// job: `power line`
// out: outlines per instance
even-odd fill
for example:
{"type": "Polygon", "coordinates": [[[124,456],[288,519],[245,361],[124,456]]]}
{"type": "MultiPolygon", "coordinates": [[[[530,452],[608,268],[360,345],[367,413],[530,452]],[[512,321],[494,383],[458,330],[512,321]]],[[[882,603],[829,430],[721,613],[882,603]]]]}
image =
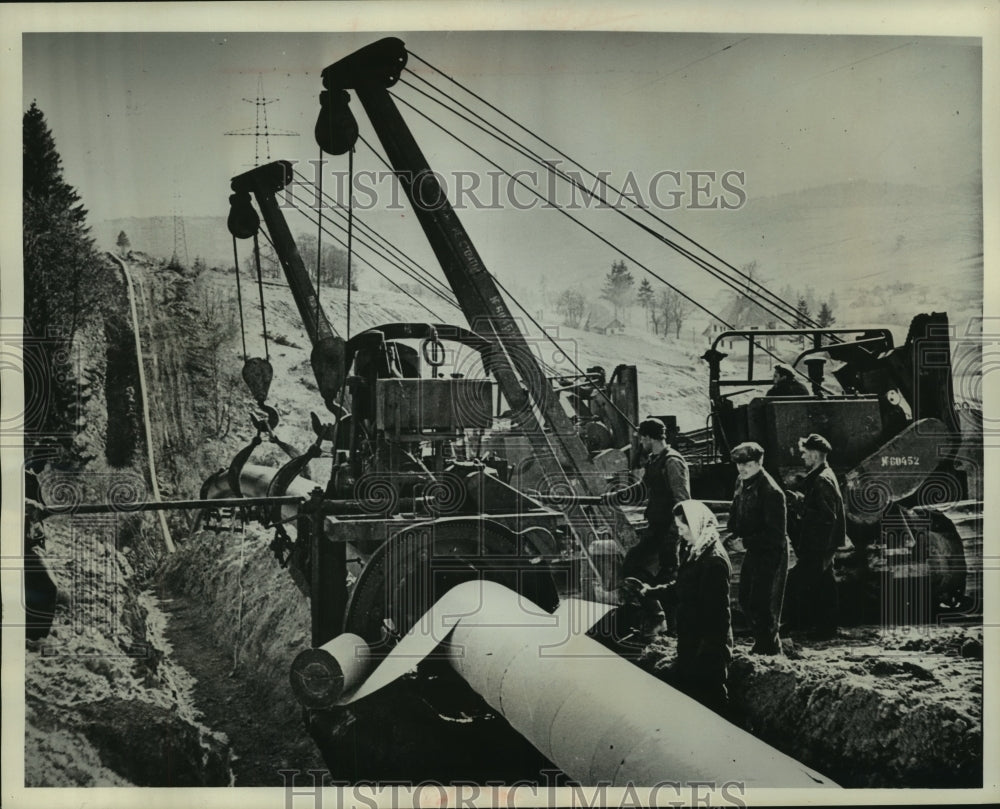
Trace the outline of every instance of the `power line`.
{"type": "Polygon", "coordinates": [[[255,127],[225,132],[224,136],[253,136],[255,153],[253,166],[261,166],[260,157],[261,146],[263,145],[267,163],[271,161],[269,139],[273,136],[299,136],[298,132],[281,129],[273,129],[269,127],[267,115],[267,106],[280,100],[279,98],[264,98],[263,93],[263,79],[262,74],[258,74],[258,81],[257,94],[253,99],[245,97],[241,100],[255,105],[255,127]]]}

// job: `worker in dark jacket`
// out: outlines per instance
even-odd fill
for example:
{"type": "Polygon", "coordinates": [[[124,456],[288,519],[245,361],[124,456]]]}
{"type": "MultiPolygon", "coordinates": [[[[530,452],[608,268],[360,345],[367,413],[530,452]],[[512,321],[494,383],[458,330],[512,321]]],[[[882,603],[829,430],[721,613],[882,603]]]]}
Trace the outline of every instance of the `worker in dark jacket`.
{"type": "Polygon", "coordinates": [[[626,503],[635,498],[646,496],[645,516],[647,526],[639,542],[627,552],[622,569],[622,577],[632,577],[651,583],[665,583],[675,579],[678,565],[678,535],[673,516],[674,506],[679,502],[690,499],[690,488],[688,466],[682,455],[666,443],[666,430],[662,421],[649,417],[639,424],[638,435],[641,447],[648,455],[641,480],[626,488],[604,494],[601,499],[606,503],[626,503]]]}
{"type": "Polygon", "coordinates": [[[676,586],[677,618],[677,658],[674,668],[676,686],[700,702],[721,713],[729,702],[726,685],[733,648],[729,594],[729,588],[732,571],[730,560],[720,541],[717,520],[710,510],[700,501],[688,500],[677,505],[674,511],[680,537],[681,557],[676,586]]]}
{"type": "MultiPolygon", "coordinates": [[[[720,540],[716,516],[702,503],[693,499],[676,504],[674,514],[679,536],[680,562],[676,582],[652,586],[626,578],[627,591],[640,604],[655,609],[665,592],[672,591],[676,602],[677,657],[663,675],[668,682],[713,710],[723,713],[728,702],[726,683],[733,650],[729,588],[732,570],[729,558],[720,540]]],[[[646,643],[653,638],[644,636],[646,643]]]]}
{"type": "Polygon", "coordinates": [[[808,471],[797,492],[792,493],[794,509],[798,519],[791,539],[796,561],[788,577],[789,623],[790,628],[811,630],[818,639],[835,636],[837,620],[837,593],[833,565],[835,550],[844,543],[846,534],[844,502],[836,476],[826,460],[832,446],[826,438],[816,433],[799,440],[800,452],[808,471]]]}
{"type": "Polygon", "coordinates": [[[739,603],[753,634],[754,643],[750,653],[763,654],[780,654],[779,625],[788,565],[788,538],[786,532],[786,503],[783,491],[762,466],[763,448],[755,442],[746,442],[734,448],[730,457],[737,467],[739,477],[729,515],[728,528],[733,535],[741,538],[746,552],[740,571],[739,603]]]}
{"type": "Polygon", "coordinates": [[[807,396],[811,394],[804,384],[796,378],[793,369],[785,365],[780,364],[775,366],[773,376],[773,386],[767,391],[766,396],[772,397],[791,396],[807,396]]]}

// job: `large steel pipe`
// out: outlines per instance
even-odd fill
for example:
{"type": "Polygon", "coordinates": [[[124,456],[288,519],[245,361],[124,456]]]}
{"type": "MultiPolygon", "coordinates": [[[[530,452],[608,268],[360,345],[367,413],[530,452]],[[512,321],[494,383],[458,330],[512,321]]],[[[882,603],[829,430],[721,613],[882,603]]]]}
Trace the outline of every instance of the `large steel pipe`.
{"type": "MultiPolygon", "coordinates": [[[[492,581],[468,581],[450,590],[418,622],[366,680],[336,702],[343,705],[368,697],[415,667],[421,659],[443,648],[451,665],[482,698],[555,765],[581,785],[648,786],[666,782],[723,784],[735,781],[751,787],[837,787],[830,779],[752,736],[685,695],[639,669],[584,634],[609,608],[605,605],[566,599],[554,614],[546,613],[517,593],[492,581]]],[[[343,636],[325,650],[338,658],[330,671],[357,669],[363,658],[356,636],[343,636]]]]}
{"type": "MultiPolygon", "coordinates": [[[[639,669],[584,634],[592,622],[579,611],[593,606],[580,602],[551,616],[510,589],[486,580],[463,583],[446,594],[348,701],[365,696],[415,665],[415,660],[431,652],[446,636],[449,662],[474,690],[555,765],[582,784],[651,785],[666,781],[723,783],[736,780],[753,787],[833,787],[837,784],[732,724],[690,698],[639,669]]],[[[241,488],[246,495],[264,495],[276,469],[247,464],[241,476],[241,488]]],[[[224,473],[205,483],[205,497],[231,496],[224,473]]],[[[297,478],[288,488],[288,494],[308,496],[316,484],[297,478]]],[[[285,516],[292,517],[298,507],[287,505],[285,516]]]]}
{"type": "Polygon", "coordinates": [[[456,621],[450,640],[449,657],[452,666],[497,711],[551,761],[581,784],[650,785],[666,781],[723,783],[736,780],[754,787],[836,787],[831,780],[775,749],[685,695],[632,665],[583,633],[567,615],[555,621],[526,612],[520,595],[486,580],[472,584],[477,588],[475,611],[456,621]]]}

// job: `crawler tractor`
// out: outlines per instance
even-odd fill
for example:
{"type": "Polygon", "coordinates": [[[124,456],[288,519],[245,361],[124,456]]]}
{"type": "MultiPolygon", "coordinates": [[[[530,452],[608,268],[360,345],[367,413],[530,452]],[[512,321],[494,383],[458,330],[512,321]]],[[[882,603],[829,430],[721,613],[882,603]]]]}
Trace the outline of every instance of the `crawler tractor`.
{"type": "MultiPolygon", "coordinates": [[[[742,441],[757,441],[765,450],[764,466],[785,488],[794,489],[806,472],[798,450],[798,440],[813,432],[823,434],[834,446],[828,460],[840,480],[845,501],[848,541],[838,552],[842,620],[899,623],[921,622],[945,616],[958,621],[981,613],[982,524],[981,519],[982,464],[981,429],[973,410],[956,408],[953,391],[951,333],[946,313],[916,315],[903,345],[896,346],[889,328],[729,330],[718,334],[705,354],[711,408],[708,428],[678,435],[675,443],[691,463],[693,497],[719,502],[720,512],[733,491],[735,475],[728,453],[742,441]],[[812,393],[800,396],[764,396],[772,379],[760,375],[769,363],[760,348],[793,348],[799,344],[792,368],[807,379],[812,393]]],[[[730,540],[730,552],[737,564],[743,551],[739,542],[730,540]]]]}

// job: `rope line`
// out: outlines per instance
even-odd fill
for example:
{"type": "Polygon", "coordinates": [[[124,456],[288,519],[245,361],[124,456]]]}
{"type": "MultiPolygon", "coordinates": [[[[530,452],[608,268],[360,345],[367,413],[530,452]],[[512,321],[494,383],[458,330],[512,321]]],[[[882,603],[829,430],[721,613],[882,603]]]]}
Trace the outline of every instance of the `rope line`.
{"type": "MultiPolygon", "coordinates": [[[[432,276],[430,272],[391,241],[361,219],[355,215],[354,223],[367,237],[375,240],[397,255],[419,275],[424,277],[423,285],[453,306],[459,308],[453,297],[450,289],[432,276]]],[[[347,214],[343,212],[345,207],[326,192],[321,192],[320,203],[329,202],[336,210],[334,211],[342,221],[347,222],[347,214]]],[[[307,186],[312,182],[298,170],[294,171],[300,179],[300,184],[307,186]]],[[[387,162],[379,155],[375,153],[378,158],[384,162],[391,169],[387,162]]],[[[341,230],[345,230],[344,225],[337,225],[341,230]]],[[[367,247],[367,243],[361,242],[367,247]]]]}
{"type": "MultiPolygon", "coordinates": [[[[493,273],[487,270],[488,274],[506,296],[527,318],[550,343],[565,356],[569,363],[579,375],[586,376],[585,372],[562,348],[558,343],[538,321],[533,317],[529,311],[499,280],[493,273]]],[[[637,429],[637,425],[612,400],[609,395],[598,389],[594,388],[605,400],[633,429],[637,429]]],[[[390,171],[394,171],[389,163],[364,137],[360,136],[362,141],[390,171]]],[[[553,376],[562,376],[551,366],[538,358],[539,362],[548,373],[553,376]]],[[[450,300],[445,300],[461,311],[461,307],[457,303],[450,300]]],[[[433,292],[433,288],[424,284],[425,288],[433,292]]],[[[349,167],[349,172],[353,179],[353,169],[349,167]]],[[[307,178],[299,173],[304,181],[309,182],[307,178]]],[[[383,239],[388,245],[392,243],[387,239],[383,239]]],[[[422,270],[425,274],[429,275],[426,270],[422,270]]],[[[353,156],[353,148],[349,154],[353,156]]],[[[351,253],[347,253],[350,261],[351,253]]],[[[322,200],[322,190],[320,196],[322,200]]],[[[415,279],[420,283],[420,279],[415,279]]],[[[353,184],[349,187],[353,188],[353,184]]]]}
{"type": "MultiPolygon", "coordinates": [[[[493,132],[407,81],[401,79],[400,83],[429,99],[450,112],[553,174],[616,212],[627,220],[666,245],[724,284],[738,294],[744,295],[768,314],[790,327],[797,327],[800,317],[792,306],[782,301],[778,304],[787,307],[788,311],[783,314],[776,312],[763,302],[750,297],[749,288],[745,289],[738,282],[726,275],[723,271],[681,245],[640,222],[625,211],[610,204],[606,198],[589,189],[566,172],[556,168],[539,155],[500,130],[493,132]],[[790,321],[785,317],[790,313],[795,319],[790,321]]],[[[479,115],[438,88],[429,85],[470,113],[484,121],[479,115]]],[[[613,189],[603,178],[597,177],[598,181],[613,189]]],[[[512,177],[511,173],[497,166],[507,177],[512,177]]],[[[619,196],[637,204],[620,192],[619,196]]],[[[453,138],[462,142],[454,133],[449,133],[453,138]]],[[[428,83],[425,78],[417,76],[421,81],[428,83]]]]}
{"type": "MultiPolygon", "coordinates": [[[[351,333],[351,304],[353,237],[353,189],[354,167],[354,150],[353,145],[348,153],[348,171],[349,175],[348,198],[347,243],[347,277],[346,281],[347,289],[346,314],[346,339],[350,339],[351,333]]],[[[322,187],[319,188],[321,200],[322,198],[322,187]]]]}
{"type": "MultiPolygon", "coordinates": [[[[627,252],[562,208],[556,207],[554,209],[568,218],[603,243],[674,291],[699,309],[730,329],[736,330],[736,327],[729,323],[722,317],[681,290],[627,252]]],[[[404,99],[390,92],[392,97],[411,109],[430,123],[449,135],[493,167],[506,174],[503,168],[429,116],[404,99]]],[[[514,175],[508,175],[511,179],[537,197],[546,201],[544,196],[514,175]]],[[[752,337],[747,338],[764,353],[779,361],[783,359],[752,337]]],[[[808,378],[802,371],[797,371],[798,375],[808,378]]]]}
{"type": "MultiPolygon", "coordinates": [[[[443,322],[445,319],[418,299],[410,292],[398,284],[381,271],[369,261],[360,256],[358,258],[377,274],[405,295],[435,318],[443,322]]],[[[346,248],[346,242],[328,230],[323,231],[338,243],[346,248]]],[[[308,209],[298,208],[299,212],[311,223],[315,222],[305,211],[308,209]]],[[[303,201],[291,194],[292,198],[301,203],[303,201]]],[[[369,246],[367,247],[378,254],[378,251],[369,246]]],[[[379,256],[385,258],[380,253],[379,256]]]]}
{"type": "MultiPolygon", "coordinates": [[[[316,314],[314,327],[317,333],[319,332],[321,307],[320,306],[321,275],[322,253],[322,205],[319,206],[317,225],[317,245],[316,268],[316,314]]],[[[320,146],[318,163],[319,167],[319,182],[317,186],[319,190],[320,195],[322,195],[323,168],[323,152],[320,146]]]]}
{"type": "Polygon", "coordinates": [[[238,301],[238,305],[240,320],[241,337],[244,363],[247,359],[245,327],[240,275],[237,246],[237,239],[233,235],[233,242],[234,264],[236,274],[238,301]]]}
{"type": "Polygon", "coordinates": [[[253,234],[254,246],[254,253],[260,302],[260,306],[263,334],[265,353],[265,359],[269,361],[268,337],[263,292],[263,287],[258,234],[259,230],[253,234]]]}
{"type": "MultiPolygon", "coordinates": [[[[530,313],[506,287],[505,288],[491,272],[491,276],[510,299],[554,346],[565,354],[559,345],[530,314],[530,313]]],[[[428,285],[421,279],[407,272],[406,268],[398,265],[389,257],[379,252],[368,244],[362,244],[405,274],[419,285],[423,286],[431,292],[436,294],[436,290],[428,285]]],[[[553,376],[562,376],[551,366],[539,360],[547,372],[553,376]]],[[[453,300],[446,298],[442,298],[445,302],[452,306],[460,312],[464,310],[453,300]]],[[[394,284],[394,286],[409,297],[415,302],[421,305],[419,301],[405,289],[394,284]]],[[[446,320],[438,313],[424,307],[429,313],[433,314],[435,318],[441,322],[446,320]]],[[[567,356],[567,358],[577,372],[585,376],[585,373],[567,356]]],[[[291,196],[294,201],[299,202],[305,202],[292,193],[291,196]]],[[[306,215],[307,220],[311,222],[313,221],[306,215]]],[[[338,240],[340,244],[344,244],[344,241],[338,240]]],[[[627,416],[622,414],[624,418],[628,421],[627,416]]],[[[342,232],[345,229],[341,227],[342,232]]],[[[389,279],[382,275],[383,278],[389,279]]],[[[616,406],[612,403],[612,407],[616,406]]]]}
{"type": "MultiPolygon", "coordinates": [[[[588,175],[609,188],[623,198],[635,202],[621,190],[616,188],[578,162],[574,160],[564,152],[465,85],[408,49],[407,53],[494,111],[574,165],[578,166],[588,175]]],[[[775,302],[779,302],[794,311],[797,323],[804,320],[810,325],[819,327],[818,323],[810,318],[803,317],[794,306],[768,289],[757,280],[728,262],[697,241],[670,224],[645,206],[638,206],[650,217],[690,243],[746,280],[748,284],[753,283],[764,293],[772,297],[775,302]]],[[[408,72],[448,97],[447,93],[437,88],[425,79],[407,68],[408,72]]]]}
{"type": "MultiPolygon", "coordinates": [[[[405,268],[394,262],[391,258],[369,243],[359,240],[361,245],[397,269],[419,285],[426,286],[421,279],[405,268]]],[[[325,233],[346,249],[347,244],[345,240],[337,236],[329,230],[324,230],[325,233]]],[[[359,259],[385,279],[389,280],[385,274],[378,271],[370,261],[358,255],[359,259]]],[[[297,209],[309,223],[314,223],[312,216],[305,212],[313,210],[307,207],[297,209]]],[[[306,206],[309,205],[304,201],[291,192],[290,198],[306,206]]],[[[395,285],[401,291],[416,301],[413,295],[402,287],[395,285]]],[[[456,303],[439,295],[443,300],[461,311],[456,303]]],[[[342,225],[337,225],[342,233],[346,233],[346,227],[342,225]]],[[[430,292],[436,293],[435,289],[429,289],[430,292]]]]}
{"type": "MultiPolygon", "coordinates": [[[[420,274],[426,278],[429,285],[442,290],[443,294],[453,302],[456,308],[459,308],[453,292],[450,286],[438,279],[429,271],[390,241],[385,240],[394,252],[398,252],[420,274]]],[[[388,161],[362,134],[359,138],[378,160],[395,176],[396,172],[388,161]]]]}

